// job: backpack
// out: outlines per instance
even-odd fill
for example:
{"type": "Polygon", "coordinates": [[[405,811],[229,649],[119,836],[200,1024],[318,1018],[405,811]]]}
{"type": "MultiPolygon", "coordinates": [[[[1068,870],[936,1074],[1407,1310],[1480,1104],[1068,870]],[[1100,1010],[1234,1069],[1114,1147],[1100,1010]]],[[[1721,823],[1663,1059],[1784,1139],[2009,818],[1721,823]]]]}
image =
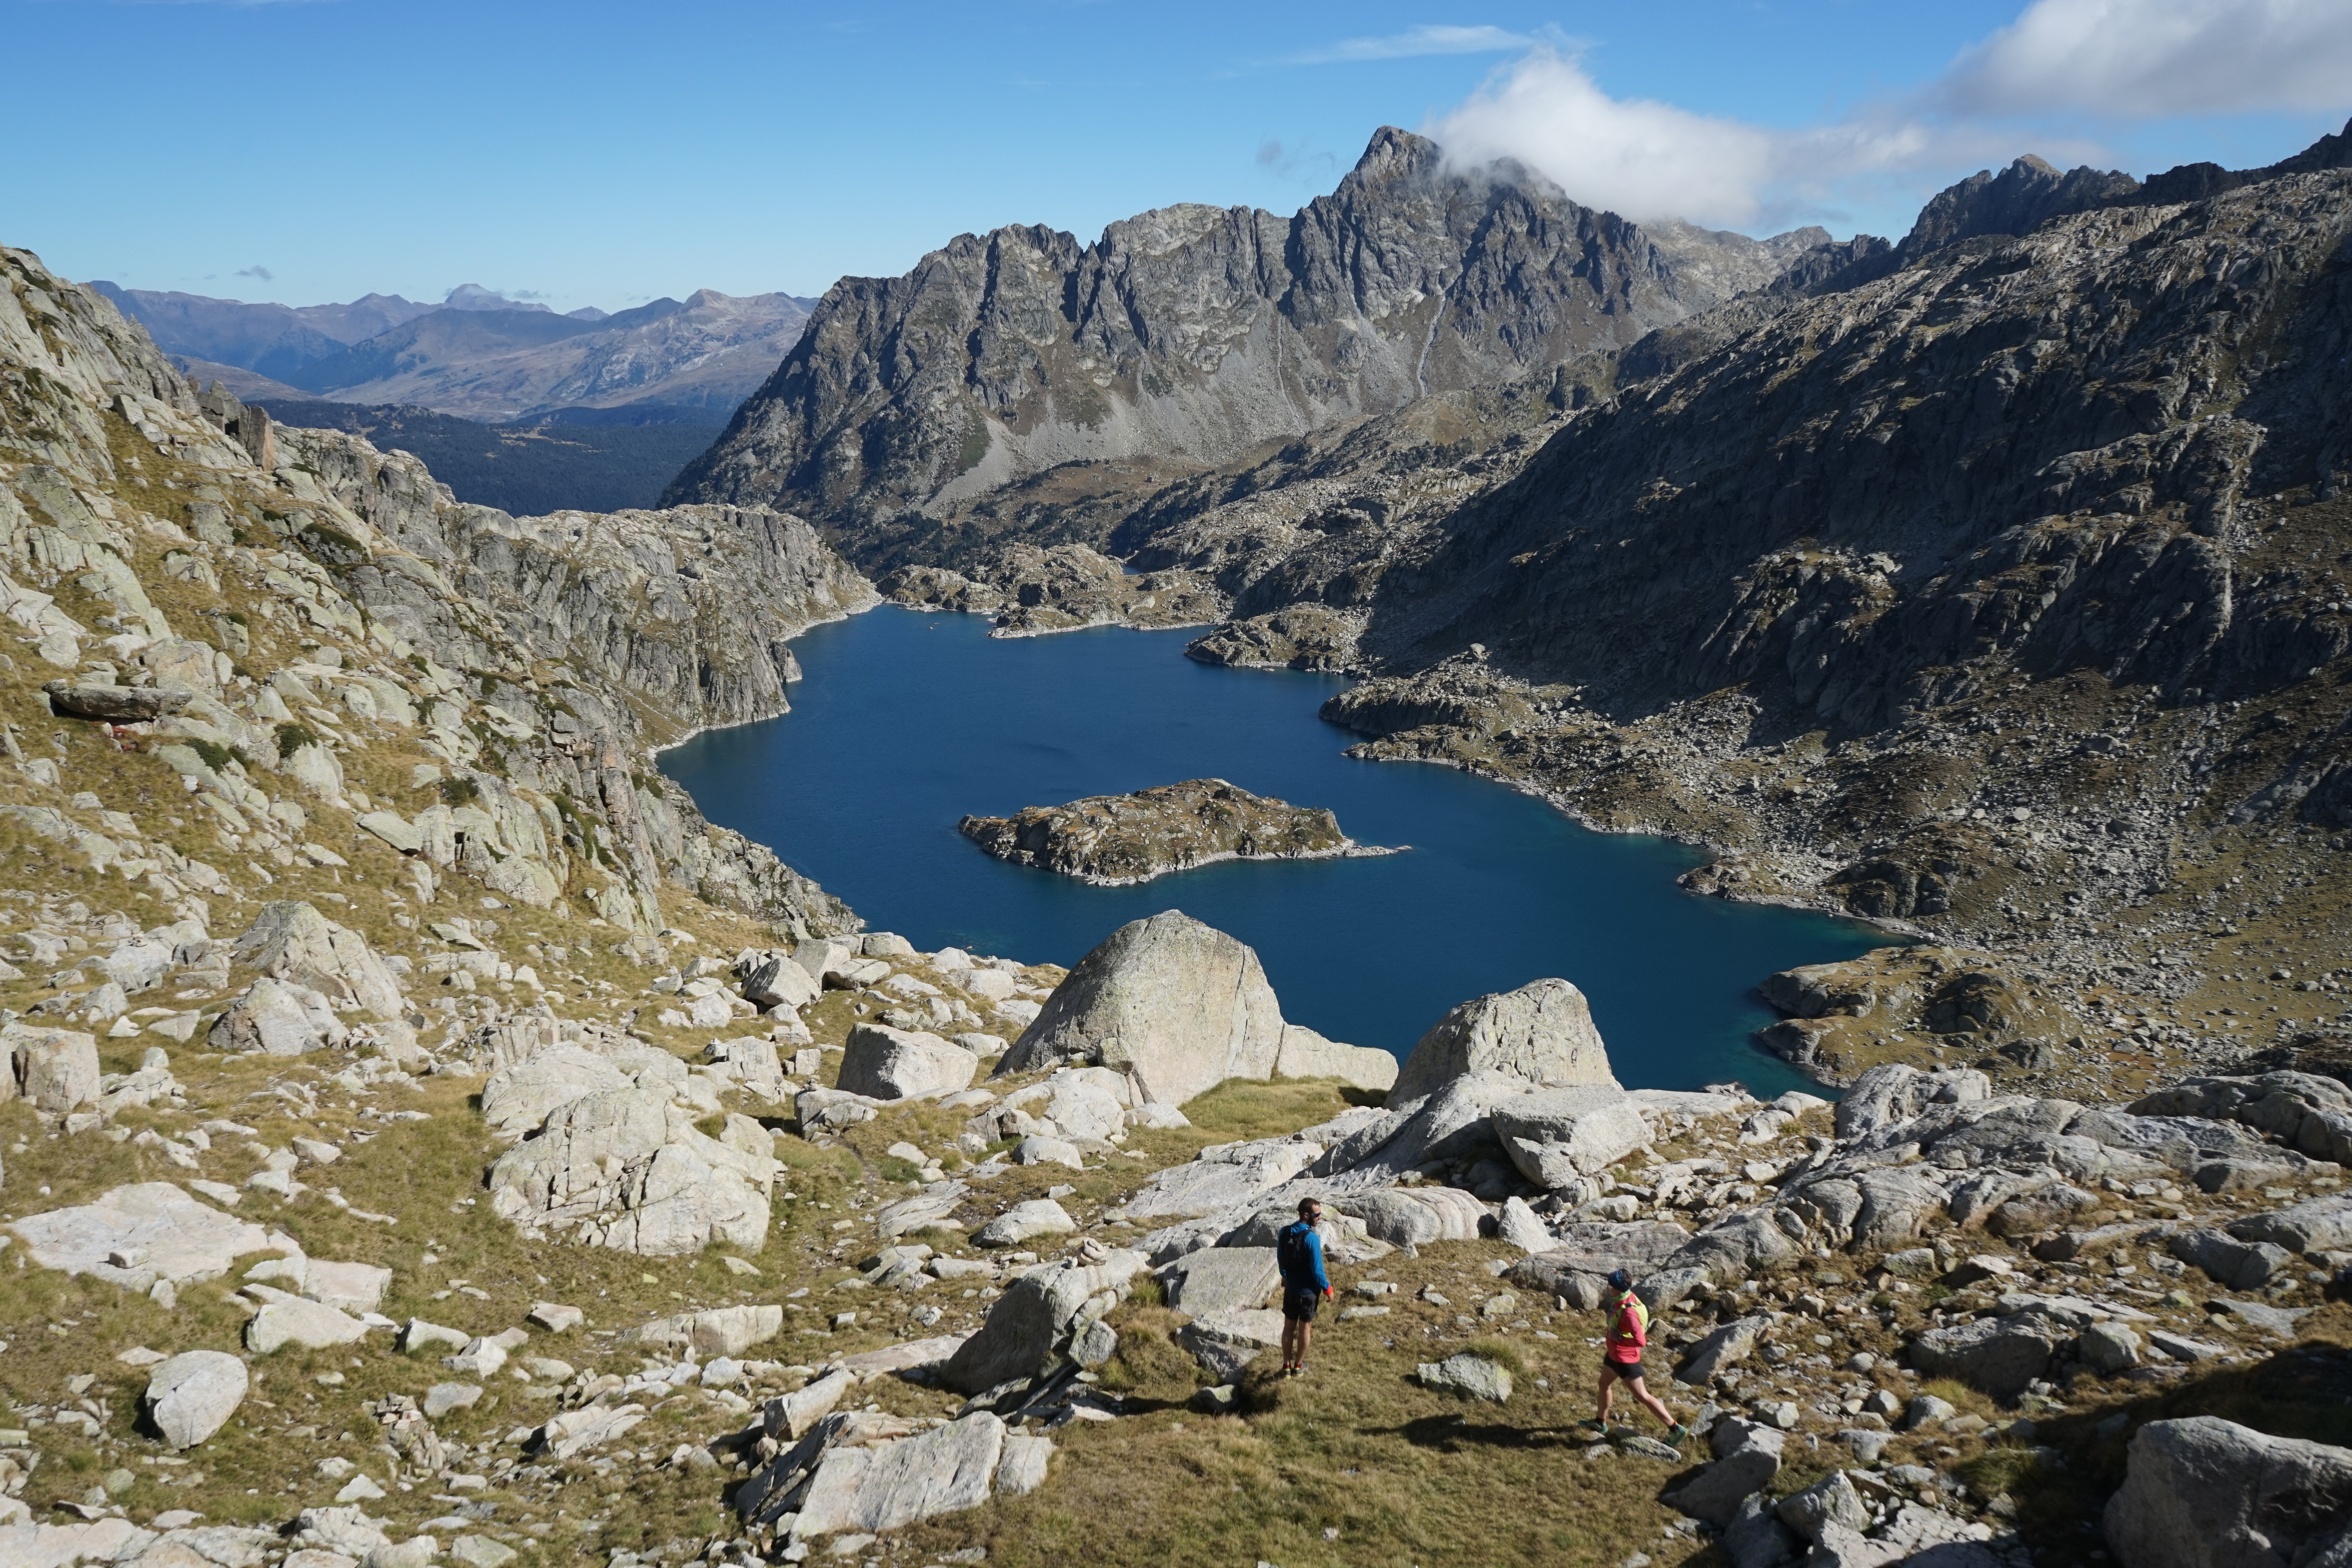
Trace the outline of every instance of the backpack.
{"type": "Polygon", "coordinates": [[[1606,1340],[1612,1346],[1640,1346],[1645,1344],[1650,1315],[1646,1306],[1635,1293],[1629,1290],[1613,1299],[1610,1304],[1611,1321],[1606,1340]]]}
{"type": "Polygon", "coordinates": [[[1307,1243],[1307,1237],[1313,1229],[1306,1221],[1298,1221],[1278,1233],[1276,1247],[1278,1271],[1286,1281],[1307,1279],[1312,1274],[1311,1258],[1307,1243]]]}

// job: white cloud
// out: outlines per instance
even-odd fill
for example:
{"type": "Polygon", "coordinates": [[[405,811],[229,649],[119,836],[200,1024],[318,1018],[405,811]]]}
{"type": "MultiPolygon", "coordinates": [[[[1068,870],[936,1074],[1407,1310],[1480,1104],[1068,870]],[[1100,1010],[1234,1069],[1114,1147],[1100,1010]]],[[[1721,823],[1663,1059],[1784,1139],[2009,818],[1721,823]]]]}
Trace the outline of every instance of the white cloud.
{"type": "Polygon", "coordinates": [[[1612,98],[1573,54],[1539,41],[1496,71],[1472,97],[1424,127],[1462,166],[1508,155],[1549,176],[1577,200],[1639,219],[1675,216],[1728,227],[1771,226],[1837,214],[1856,203],[1893,209],[1968,169],[2000,165],[2030,149],[2059,163],[2116,162],[2094,135],[2053,133],[2057,123],[2099,128],[2178,113],[2352,109],[2352,0],[2034,0],[2013,23],[1962,53],[1945,72],[1918,89],[1809,128],[1780,130],[1696,112],[1664,101],[1612,98]]]}
{"type": "Polygon", "coordinates": [[[1374,61],[1434,56],[1507,52],[1529,47],[1544,40],[1491,26],[1457,26],[1423,25],[1391,35],[1346,39],[1329,47],[1295,57],[1290,63],[1309,64],[1374,61]]]}
{"type": "Polygon", "coordinates": [[[1926,97],[1932,105],[1959,113],[2015,113],[2065,109],[2129,121],[2185,113],[2282,110],[2337,110],[2352,105],[2352,6],[2342,0],[2037,0],[2016,21],[1966,52],[1926,97]]]}
{"type": "MultiPolygon", "coordinates": [[[[1826,126],[1787,132],[1693,112],[1664,101],[1612,98],[1575,58],[1540,47],[1497,71],[1473,98],[1426,126],[1458,167],[1509,156],[1545,174],[1578,201],[1639,220],[1672,216],[1727,227],[1772,226],[1838,208],[1843,195],[1873,182],[1979,159],[2003,162],[2015,153],[2012,136],[1964,126],[1936,125],[1892,111],[1865,113],[1826,126]]],[[[2095,152],[2074,140],[2045,139],[2042,150],[2053,157],[2095,152]]]]}
{"type": "Polygon", "coordinates": [[[1475,165],[1510,156],[1547,175],[1580,202],[1634,217],[1706,214],[1716,222],[1748,221],[1757,211],[1759,189],[1770,176],[1775,158],[1771,133],[1734,121],[1699,115],[1664,102],[1611,99],[1576,60],[1540,47],[1492,79],[1468,100],[1432,124],[1429,132],[1458,164],[1475,165]]]}

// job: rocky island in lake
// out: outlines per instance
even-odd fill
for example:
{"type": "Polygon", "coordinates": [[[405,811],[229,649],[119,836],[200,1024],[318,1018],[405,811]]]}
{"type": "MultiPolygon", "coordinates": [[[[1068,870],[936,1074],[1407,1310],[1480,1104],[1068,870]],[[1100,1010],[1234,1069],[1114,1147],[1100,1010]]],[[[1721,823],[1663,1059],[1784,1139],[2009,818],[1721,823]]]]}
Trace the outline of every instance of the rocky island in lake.
{"type": "Polygon", "coordinates": [[[1229,859],[1301,859],[1393,852],[1358,845],[1342,832],[1332,812],[1255,795],[1222,779],[1196,779],[1118,795],[1091,797],[1058,806],[1025,808],[1008,817],[965,816],[958,830],[998,858],[1070,875],[1101,885],[1125,885],[1202,865],[1229,859]]]}

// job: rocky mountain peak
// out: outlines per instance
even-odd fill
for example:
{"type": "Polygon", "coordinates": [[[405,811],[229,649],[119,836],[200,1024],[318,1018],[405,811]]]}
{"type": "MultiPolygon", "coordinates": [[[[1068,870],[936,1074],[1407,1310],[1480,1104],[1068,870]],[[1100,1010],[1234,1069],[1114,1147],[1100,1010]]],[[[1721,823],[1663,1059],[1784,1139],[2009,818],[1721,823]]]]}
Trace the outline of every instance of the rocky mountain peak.
{"type": "Polygon", "coordinates": [[[1373,133],[1357,164],[1342,181],[1341,188],[1366,185],[1383,181],[1421,177],[1439,172],[1444,161],[1444,150],[1432,140],[1393,126],[1381,126],[1373,133]]]}
{"type": "MultiPolygon", "coordinates": [[[[1225,464],[1264,447],[1438,395],[1513,385],[1769,281],[1802,248],[1717,234],[1703,244],[1655,244],[1638,225],[1585,207],[1515,163],[1454,170],[1434,141],[1383,126],[1338,187],[1287,219],[1259,210],[1177,204],[1111,224],[1094,246],[1051,228],[1010,226],[950,240],[898,279],[842,279],[815,308],[807,333],[712,449],[678,477],[670,498],[758,498],[852,530],[955,515],[1045,470],[1146,458],[1186,470],[1225,464]]],[[[862,559],[882,565],[887,547],[868,537],[862,559]]]]}
{"type": "Polygon", "coordinates": [[[498,292],[471,282],[453,288],[445,299],[442,309],[473,310],[552,312],[551,308],[542,303],[510,300],[498,292]]]}
{"type": "Polygon", "coordinates": [[[2139,192],[2139,181],[2117,171],[2099,171],[2086,165],[2063,173],[2038,156],[2028,154],[2014,161],[1997,176],[1984,169],[1939,193],[1924,206],[1903,247],[1906,258],[1915,258],[1966,238],[1992,234],[2026,234],[2053,216],[2114,205],[2130,198],[2139,192]]]}

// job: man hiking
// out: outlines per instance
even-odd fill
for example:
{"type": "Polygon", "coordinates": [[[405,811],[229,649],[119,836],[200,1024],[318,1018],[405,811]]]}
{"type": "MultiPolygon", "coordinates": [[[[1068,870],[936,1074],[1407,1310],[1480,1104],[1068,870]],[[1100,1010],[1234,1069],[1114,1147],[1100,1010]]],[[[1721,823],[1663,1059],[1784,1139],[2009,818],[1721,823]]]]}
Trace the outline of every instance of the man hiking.
{"type": "Polygon", "coordinates": [[[1597,1418],[1580,1424],[1588,1430],[1605,1434],[1617,1383],[1623,1382],[1638,1403],[1650,1410],[1667,1426],[1666,1442],[1678,1447],[1687,1436],[1687,1429],[1674,1419],[1667,1407],[1646,1389],[1642,1368],[1643,1352],[1646,1343],[1649,1315],[1646,1306],[1633,1291],[1631,1277],[1622,1269],[1611,1272],[1607,1279],[1609,1292],[1602,1304],[1609,1320],[1599,1381],[1597,1418]]]}
{"type": "Polygon", "coordinates": [[[1282,1376],[1292,1378],[1304,1376],[1314,1320],[1320,1302],[1333,1293],[1325,1268],[1322,1241],[1317,1227],[1323,1215],[1320,1203],[1312,1197],[1300,1200],[1297,1222],[1283,1229],[1276,1237],[1277,1263],[1281,1279],[1284,1321],[1282,1376]]]}

